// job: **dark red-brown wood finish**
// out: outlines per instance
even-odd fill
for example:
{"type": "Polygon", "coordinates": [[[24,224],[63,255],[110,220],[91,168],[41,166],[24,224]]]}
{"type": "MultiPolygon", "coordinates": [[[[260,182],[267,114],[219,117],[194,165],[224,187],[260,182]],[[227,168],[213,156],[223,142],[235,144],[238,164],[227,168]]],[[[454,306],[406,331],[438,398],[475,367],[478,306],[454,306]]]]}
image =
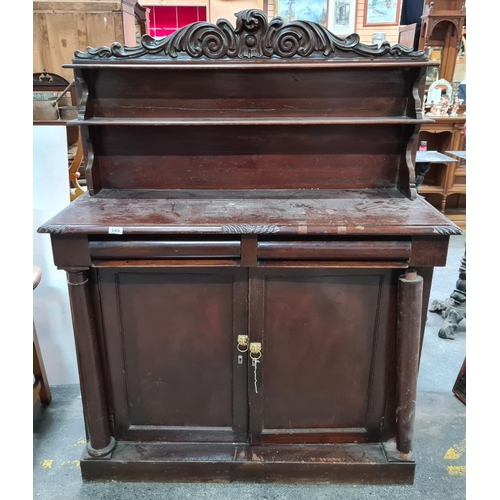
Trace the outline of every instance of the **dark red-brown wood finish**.
{"type": "Polygon", "coordinates": [[[81,381],[88,445],[80,466],[84,480],[249,481],[412,484],[415,467],[412,454],[417,373],[433,268],[445,265],[449,236],[461,230],[416,194],[414,166],[418,134],[424,119],[421,101],[426,67],[432,64],[422,53],[386,43],[379,47],[362,45],[357,34],[341,39],[314,22],[268,20],[262,11],[248,10],[236,14],[236,28],[223,19],[216,24],[195,23],[160,41],[144,36],[139,47],[110,46],[76,53],[72,63],[79,100],[79,119],[87,160],[88,192],[38,229],[51,235],[55,266],[67,271],[81,381]]]}

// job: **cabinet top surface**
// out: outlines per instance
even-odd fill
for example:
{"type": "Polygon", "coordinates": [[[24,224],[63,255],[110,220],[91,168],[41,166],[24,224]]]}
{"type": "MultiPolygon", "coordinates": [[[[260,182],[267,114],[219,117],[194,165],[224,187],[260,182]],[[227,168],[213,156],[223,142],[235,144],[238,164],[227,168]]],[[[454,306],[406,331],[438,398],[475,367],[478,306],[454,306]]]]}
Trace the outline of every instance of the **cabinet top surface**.
{"type": "Polygon", "coordinates": [[[111,228],[119,227],[125,234],[217,234],[240,233],[298,235],[384,235],[461,234],[461,230],[454,224],[420,197],[415,200],[410,200],[396,190],[388,189],[367,190],[194,190],[157,191],[153,190],[135,191],[104,190],[94,197],[85,194],[72,203],[64,210],[38,229],[43,233],[53,233],[108,234],[111,228]]]}

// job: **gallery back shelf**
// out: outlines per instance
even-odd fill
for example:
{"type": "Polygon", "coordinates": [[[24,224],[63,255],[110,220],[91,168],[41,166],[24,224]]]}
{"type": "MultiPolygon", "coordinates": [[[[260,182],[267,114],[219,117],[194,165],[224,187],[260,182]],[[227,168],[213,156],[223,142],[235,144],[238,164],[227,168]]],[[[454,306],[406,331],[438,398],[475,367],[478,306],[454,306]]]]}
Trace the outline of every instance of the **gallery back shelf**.
{"type": "Polygon", "coordinates": [[[183,125],[187,126],[206,125],[374,125],[395,124],[408,125],[434,123],[432,119],[417,119],[403,116],[385,117],[354,117],[332,116],[327,112],[316,115],[310,112],[294,113],[290,112],[274,113],[259,111],[245,111],[223,112],[209,111],[202,113],[198,111],[192,112],[180,112],[169,117],[157,118],[106,118],[96,117],[83,120],[72,120],[68,125],[75,126],[87,125],[92,126],[108,125],[141,126],[183,125]]]}

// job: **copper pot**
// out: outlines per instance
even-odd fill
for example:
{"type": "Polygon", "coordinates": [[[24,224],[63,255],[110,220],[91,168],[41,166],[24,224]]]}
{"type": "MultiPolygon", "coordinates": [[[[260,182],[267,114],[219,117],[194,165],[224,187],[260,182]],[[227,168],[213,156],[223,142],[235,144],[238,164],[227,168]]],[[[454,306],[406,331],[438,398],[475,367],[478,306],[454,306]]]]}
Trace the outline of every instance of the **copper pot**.
{"type": "Polygon", "coordinates": [[[60,116],[61,120],[70,120],[77,119],[78,117],[78,107],[76,106],[60,106],[59,109],[60,116]]]}
{"type": "Polygon", "coordinates": [[[33,120],[36,121],[59,120],[59,112],[57,106],[53,106],[53,102],[48,100],[33,100],[33,120]]]}

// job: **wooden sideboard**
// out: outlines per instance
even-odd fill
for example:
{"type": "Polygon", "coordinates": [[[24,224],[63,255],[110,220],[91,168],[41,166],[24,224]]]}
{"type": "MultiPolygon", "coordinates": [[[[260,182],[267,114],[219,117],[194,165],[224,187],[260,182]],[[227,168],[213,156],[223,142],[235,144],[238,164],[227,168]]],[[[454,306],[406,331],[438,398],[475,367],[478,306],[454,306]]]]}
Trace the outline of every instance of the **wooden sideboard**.
{"type": "Polygon", "coordinates": [[[242,481],[412,484],[414,476],[413,439],[418,364],[434,266],[445,266],[449,237],[462,231],[416,193],[414,165],[420,126],[428,123],[421,110],[425,70],[431,63],[423,54],[397,45],[365,46],[356,34],[344,39],[309,21],[268,20],[263,12],[252,9],[237,13],[236,29],[227,21],[191,24],[162,41],[144,37],[138,47],[114,45],[76,53],[72,63],[80,102],[79,120],[87,156],[87,192],[38,229],[51,236],[55,265],[67,272],[88,442],[80,467],[84,480],[242,481]]]}
{"type": "MultiPolygon", "coordinates": [[[[440,210],[449,218],[463,229],[466,229],[466,168],[465,161],[433,163],[431,169],[426,175],[423,183],[419,188],[419,193],[425,197],[428,202],[440,210]]],[[[435,122],[431,124],[424,124],[421,129],[418,141],[427,141],[427,149],[448,155],[447,151],[465,151],[465,142],[464,125],[467,118],[461,114],[455,117],[431,117],[435,122]]]]}
{"type": "Polygon", "coordinates": [[[450,82],[455,81],[454,75],[462,39],[463,31],[466,19],[466,4],[465,0],[425,0],[423,8],[421,28],[418,48],[427,52],[435,53],[439,54],[438,59],[440,61],[438,78],[446,80],[450,82]]]}

